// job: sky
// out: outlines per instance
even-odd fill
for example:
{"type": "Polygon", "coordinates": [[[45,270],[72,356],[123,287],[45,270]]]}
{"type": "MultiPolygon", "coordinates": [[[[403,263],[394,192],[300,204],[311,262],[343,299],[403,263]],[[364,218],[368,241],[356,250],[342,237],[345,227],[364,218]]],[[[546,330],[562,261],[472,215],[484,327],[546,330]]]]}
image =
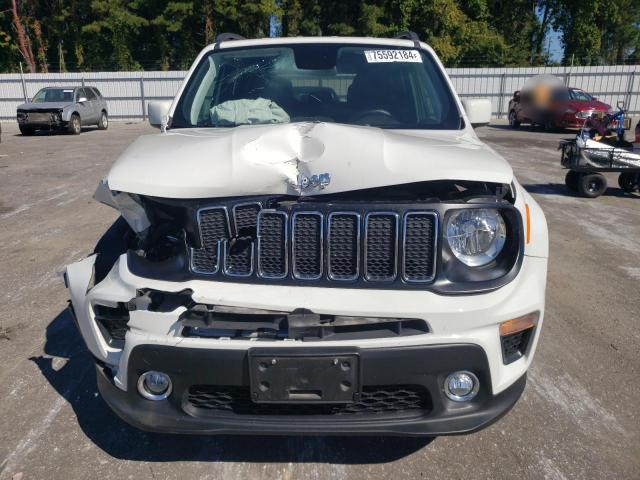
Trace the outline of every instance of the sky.
{"type": "MultiPolygon", "coordinates": [[[[546,46],[549,51],[551,60],[557,62],[561,62],[563,55],[563,51],[564,51],[561,40],[561,32],[555,31],[550,27],[547,33],[546,46]]],[[[537,15],[539,19],[542,19],[543,10],[537,8],[537,15]]]]}
{"type": "Polygon", "coordinates": [[[548,33],[547,43],[549,47],[550,56],[552,61],[561,62],[563,55],[563,49],[561,41],[561,32],[557,32],[551,29],[548,33]]]}

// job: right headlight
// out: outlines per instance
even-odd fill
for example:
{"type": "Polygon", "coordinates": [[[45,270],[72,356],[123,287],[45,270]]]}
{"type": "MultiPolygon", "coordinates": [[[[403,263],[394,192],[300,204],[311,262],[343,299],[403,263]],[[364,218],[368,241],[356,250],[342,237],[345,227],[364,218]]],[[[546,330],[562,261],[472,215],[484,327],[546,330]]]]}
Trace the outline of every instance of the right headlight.
{"type": "Polygon", "coordinates": [[[449,216],[444,233],[449,246],[454,255],[463,263],[471,267],[479,267],[488,264],[494,260],[502,250],[506,241],[506,227],[504,219],[497,209],[487,208],[478,208],[474,209],[459,209],[449,216]]]}

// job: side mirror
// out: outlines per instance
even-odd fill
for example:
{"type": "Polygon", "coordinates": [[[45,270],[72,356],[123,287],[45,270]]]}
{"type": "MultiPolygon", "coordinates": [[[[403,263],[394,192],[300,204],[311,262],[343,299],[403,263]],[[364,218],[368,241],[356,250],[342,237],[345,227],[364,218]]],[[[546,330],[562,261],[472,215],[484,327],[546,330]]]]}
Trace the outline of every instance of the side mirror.
{"type": "Polygon", "coordinates": [[[81,97],[78,99],[78,103],[84,103],[88,101],[89,100],[85,97],[81,97]]]}
{"type": "Polygon", "coordinates": [[[490,100],[486,98],[476,98],[472,99],[466,99],[462,100],[463,107],[469,121],[474,128],[487,125],[490,123],[492,111],[492,105],[490,100]]]}
{"type": "Polygon", "coordinates": [[[168,115],[172,104],[172,100],[164,100],[160,101],[152,101],[148,103],[148,117],[150,125],[157,128],[161,128],[162,124],[168,120],[168,115]]]}

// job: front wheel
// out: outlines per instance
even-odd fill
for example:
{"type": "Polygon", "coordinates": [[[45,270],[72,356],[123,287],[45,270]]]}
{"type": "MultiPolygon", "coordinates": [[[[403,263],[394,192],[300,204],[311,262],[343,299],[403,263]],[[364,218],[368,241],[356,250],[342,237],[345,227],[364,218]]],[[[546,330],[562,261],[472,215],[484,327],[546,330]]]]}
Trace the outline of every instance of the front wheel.
{"type": "Polygon", "coordinates": [[[509,125],[513,128],[519,128],[520,124],[520,122],[518,121],[516,112],[512,110],[509,114],[508,118],[509,122],[509,125]]]}
{"type": "Polygon", "coordinates": [[[578,191],[578,183],[580,175],[579,172],[573,171],[574,170],[569,170],[566,175],[565,178],[565,183],[566,185],[571,191],[576,192],[578,191]]]}
{"type": "Polygon", "coordinates": [[[606,191],[607,185],[606,178],[602,174],[596,173],[586,173],[581,175],[578,181],[578,190],[580,194],[588,198],[595,198],[601,195],[606,191]]]}
{"type": "Polygon", "coordinates": [[[30,136],[34,135],[35,131],[33,128],[26,126],[20,125],[19,128],[20,131],[23,136],[30,136]]]}
{"type": "Polygon", "coordinates": [[[618,180],[619,185],[622,190],[628,193],[640,193],[640,173],[630,172],[624,172],[619,175],[618,180]]]}
{"type": "Polygon", "coordinates": [[[555,132],[556,128],[555,123],[552,118],[547,118],[544,123],[543,128],[545,132],[555,132]]]}
{"type": "Polygon", "coordinates": [[[73,113],[67,127],[69,133],[75,135],[79,135],[81,132],[81,120],[79,115],[73,113]]]}
{"type": "Polygon", "coordinates": [[[107,130],[108,126],[108,118],[106,112],[103,111],[100,116],[100,118],[98,124],[98,129],[101,130],[107,130]]]}

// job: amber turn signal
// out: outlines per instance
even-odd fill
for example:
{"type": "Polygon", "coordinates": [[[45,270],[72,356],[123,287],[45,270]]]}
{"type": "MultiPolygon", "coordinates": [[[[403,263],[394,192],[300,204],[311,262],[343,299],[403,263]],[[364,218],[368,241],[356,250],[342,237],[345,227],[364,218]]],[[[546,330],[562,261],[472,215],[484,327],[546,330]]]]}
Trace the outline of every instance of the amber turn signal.
{"type": "Polygon", "coordinates": [[[534,327],[538,320],[540,312],[536,311],[504,322],[500,324],[500,335],[501,337],[509,335],[523,331],[528,329],[534,327]]]}

